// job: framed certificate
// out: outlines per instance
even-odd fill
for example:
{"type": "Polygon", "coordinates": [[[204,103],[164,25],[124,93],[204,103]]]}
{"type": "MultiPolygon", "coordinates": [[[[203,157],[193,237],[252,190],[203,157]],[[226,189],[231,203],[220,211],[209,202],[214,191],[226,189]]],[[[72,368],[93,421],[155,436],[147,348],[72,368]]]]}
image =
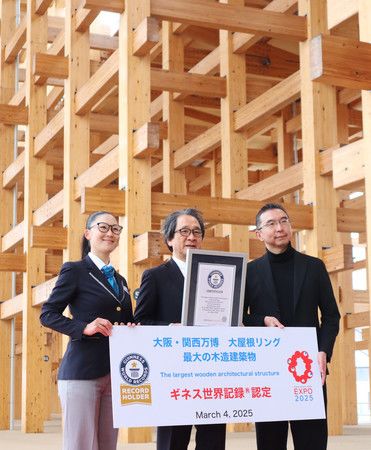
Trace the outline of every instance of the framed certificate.
{"type": "Polygon", "coordinates": [[[189,249],[187,255],[187,269],[184,287],[182,313],[182,324],[192,326],[238,326],[242,324],[242,314],[244,298],[246,271],[246,255],[242,253],[235,253],[189,249]]]}

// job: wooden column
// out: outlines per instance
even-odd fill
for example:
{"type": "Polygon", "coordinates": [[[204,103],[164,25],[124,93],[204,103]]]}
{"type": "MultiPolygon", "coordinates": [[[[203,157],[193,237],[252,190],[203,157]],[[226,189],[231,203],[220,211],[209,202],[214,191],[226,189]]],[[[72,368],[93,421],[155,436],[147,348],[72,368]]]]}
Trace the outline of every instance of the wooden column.
{"type": "MultiPolygon", "coordinates": [[[[125,2],[125,12],[121,14],[119,38],[119,188],[125,191],[125,216],[120,220],[124,228],[120,242],[120,270],[127,279],[130,290],[139,287],[141,272],[134,263],[134,237],[151,229],[151,165],[149,157],[138,159],[134,158],[134,131],[150,120],[150,55],[138,56],[133,56],[133,39],[134,31],[145,18],[150,15],[150,0],[137,0],[133,2],[125,2]]],[[[128,442],[147,442],[151,440],[151,429],[147,428],[141,429],[126,428],[123,439],[128,442]]]]}
{"type": "MultiPolygon", "coordinates": [[[[2,0],[0,4],[0,15],[1,19],[0,36],[0,46],[1,50],[0,59],[0,104],[6,104],[11,98],[14,93],[15,83],[15,68],[14,64],[6,64],[4,60],[4,49],[6,44],[14,32],[15,24],[14,15],[15,11],[14,6],[14,2],[2,0]]],[[[10,227],[13,222],[13,203],[12,205],[13,194],[12,190],[7,190],[3,188],[3,172],[14,159],[14,126],[0,124],[0,203],[2,209],[0,219],[0,235],[2,236],[10,230],[10,227]]],[[[0,402],[3,406],[0,411],[0,429],[9,429],[10,419],[10,367],[11,333],[11,322],[3,319],[0,323],[0,402]]],[[[0,271],[0,302],[12,297],[12,276],[10,272],[6,272],[0,271]]]]}
{"type": "MultiPolygon", "coordinates": [[[[233,33],[222,29],[219,33],[220,41],[220,76],[226,77],[227,87],[226,97],[221,99],[221,167],[222,197],[227,198],[234,198],[237,192],[248,186],[248,161],[246,140],[242,133],[234,132],[234,112],[246,104],[246,69],[245,54],[233,54],[233,33]]],[[[248,226],[226,225],[223,228],[223,236],[229,236],[229,249],[233,252],[244,252],[249,254],[249,235],[248,226]]],[[[229,424],[227,428],[231,431],[246,431],[251,429],[251,424],[229,424]]],[[[238,5],[245,5],[243,0],[224,0],[220,2],[238,5]]]]}
{"type": "MultiPolygon", "coordinates": [[[[355,425],[358,423],[357,414],[357,393],[356,378],[355,355],[355,332],[353,328],[349,329],[344,326],[344,322],[341,322],[341,329],[342,339],[343,344],[341,347],[343,367],[341,374],[342,378],[343,423],[346,425],[355,425]]],[[[341,311],[343,315],[354,313],[354,306],[352,280],[352,273],[350,270],[338,273],[341,311]]],[[[338,145],[347,145],[349,142],[349,129],[348,125],[349,117],[349,110],[348,105],[338,104],[337,108],[337,121],[338,145]]],[[[351,243],[351,235],[348,233],[347,237],[351,243]]],[[[341,235],[337,240],[341,245],[341,235]]],[[[338,195],[340,201],[345,199],[338,195]]]]}
{"type": "MultiPolygon", "coordinates": [[[[75,94],[78,90],[90,77],[90,54],[89,31],[76,32],[77,8],[80,2],[76,0],[66,1],[65,13],[64,54],[68,61],[68,77],[64,83],[64,107],[62,112],[63,118],[63,156],[63,225],[67,231],[67,246],[63,251],[63,261],[77,260],[81,258],[81,243],[86,217],[80,212],[80,203],[75,200],[75,181],[89,166],[89,114],[78,116],[76,113],[75,94]]],[[[49,339],[50,343],[47,348],[49,358],[51,362],[62,358],[68,342],[68,336],[58,336],[54,334],[49,339]]],[[[59,404],[55,404],[55,385],[52,384],[50,403],[49,407],[51,412],[59,409],[59,404]]]]}
{"type": "MultiPolygon", "coordinates": [[[[347,425],[355,425],[358,423],[357,416],[357,404],[356,381],[355,358],[355,333],[354,329],[348,329],[343,327],[342,332],[343,336],[342,355],[342,359],[345,363],[343,366],[342,374],[343,410],[343,423],[347,425]]],[[[341,297],[342,310],[343,314],[350,314],[354,312],[354,307],[352,281],[352,271],[345,271],[338,274],[341,297]]]]}
{"type": "Polygon", "coordinates": [[[65,261],[72,260],[77,260],[81,258],[81,240],[85,224],[86,217],[80,213],[80,203],[75,200],[75,179],[85,171],[89,166],[89,113],[82,115],[76,115],[75,93],[86,83],[90,76],[90,53],[89,30],[81,32],[76,31],[77,11],[79,0],[66,1],[65,26],[65,55],[68,59],[68,77],[65,81],[64,104],[64,150],[63,197],[63,224],[67,229],[67,240],[68,244],[63,255],[65,261]]]}
{"type": "MultiPolygon", "coordinates": [[[[185,169],[174,169],[174,151],[184,145],[184,128],[185,124],[184,111],[184,102],[181,100],[174,100],[174,94],[165,90],[162,95],[163,99],[163,121],[167,123],[167,139],[163,139],[163,192],[185,194],[186,189],[185,169]]],[[[163,69],[176,72],[184,72],[184,48],[182,35],[173,34],[173,28],[174,24],[165,20],[162,25],[162,49],[163,69]]]]}
{"type": "MultiPolygon", "coordinates": [[[[310,74],[310,38],[321,33],[327,33],[327,20],[326,3],[322,0],[299,0],[299,15],[307,15],[308,23],[308,40],[300,44],[301,101],[303,156],[304,200],[305,204],[313,204],[313,212],[314,228],[310,231],[306,231],[305,240],[306,253],[315,256],[319,256],[322,249],[334,246],[336,242],[337,230],[336,205],[336,196],[332,186],[332,180],[328,177],[321,176],[319,162],[320,150],[332,147],[337,144],[336,115],[336,92],[334,87],[311,81],[310,74]]],[[[331,374],[327,379],[328,395],[328,408],[329,434],[342,434],[342,397],[341,392],[338,388],[341,382],[341,365],[339,347],[341,337],[339,337],[335,348],[330,370],[331,374]]],[[[337,275],[331,277],[335,295],[338,295],[337,275]]]]}
{"type": "MultiPolygon", "coordinates": [[[[367,246],[367,280],[368,292],[371,293],[371,251],[370,247],[371,243],[371,155],[370,151],[371,141],[371,92],[363,90],[362,93],[362,108],[363,130],[363,139],[367,150],[365,153],[365,190],[366,212],[366,224],[367,246]]],[[[369,1],[365,0],[359,0],[359,26],[360,40],[371,44],[371,31],[370,27],[371,19],[371,5],[369,1]]],[[[371,384],[371,339],[369,338],[368,343],[369,347],[368,347],[370,375],[370,386],[371,384]]],[[[369,295],[369,304],[370,324],[371,322],[371,295],[369,295]]]]}
{"type": "Polygon", "coordinates": [[[44,281],[45,267],[45,250],[33,248],[30,241],[33,211],[47,200],[45,191],[46,181],[46,161],[34,157],[34,144],[36,135],[46,125],[46,87],[34,85],[33,66],[34,55],[38,52],[45,52],[47,41],[47,17],[35,14],[36,0],[27,0],[27,33],[26,56],[26,104],[28,108],[30,120],[26,131],[25,143],[24,186],[24,252],[26,256],[26,271],[23,277],[23,316],[22,339],[22,432],[43,432],[43,421],[47,415],[48,394],[45,388],[49,383],[50,371],[43,360],[44,352],[43,338],[44,332],[39,322],[39,309],[32,306],[32,287],[44,281]]]}
{"type": "MultiPolygon", "coordinates": [[[[292,104],[282,109],[280,117],[277,120],[277,124],[276,129],[272,132],[276,132],[277,140],[277,156],[278,170],[279,172],[288,168],[294,164],[294,154],[293,135],[286,131],[286,123],[292,116],[292,104]]],[[[289,194],[283,197],[285,203],[289,203],[295,201],[293,194],[289,194]]]]}
{"type": "MultiPolygon", "coordinates": [[[[222,196],[225,198],[234,198],[237,192],[248,186],[248,172],[247,149],[246,141],[242,133],[234,132],[234,112],[246,104],[246,69],[245,54],[233,54],[233,33],[225,30],[220,30],[220,76],[226,77],[227,87],[227,92],[225,97],[221,99],[221,156],[222,178],[222,196]]],[[[230,251],[234,252],[236,251],[249,253],[248,227],[233,225],[224,226],[224,235],[229,235],[230,239],[230,251]]],[[[220,3],[227,3],[233,5],[244,5],[244,0],[224,0],[220,3]]]]}

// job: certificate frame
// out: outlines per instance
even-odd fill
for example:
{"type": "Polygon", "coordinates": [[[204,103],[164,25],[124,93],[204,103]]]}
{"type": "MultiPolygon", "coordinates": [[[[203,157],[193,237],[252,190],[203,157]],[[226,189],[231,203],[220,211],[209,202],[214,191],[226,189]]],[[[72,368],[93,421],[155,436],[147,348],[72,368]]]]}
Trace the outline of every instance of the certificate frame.
{"type": "MultiPolygon", "coordinates": [[[[197,297],[199,280],[199,276],[202,266],[213,266],[217,269],[224,268],[230,273],[233,272],[234,279],[229,283],[234,285],[227,301],[229,302],[227,318],[227,322],[219,325],[228,326],[241,326],[243,309],[247,258],[245,253],[236,253],[221,251],[216,251],[193,249],[187,250],[186,269],[186,273],[183,293],[182,314],[181,324],[187,326],[199,325],[194,321],[198,310],[196,310],[198,298],[197,297]]],[[[210,323],[210,325],[215,325],[215,323],[210,323]]]]}

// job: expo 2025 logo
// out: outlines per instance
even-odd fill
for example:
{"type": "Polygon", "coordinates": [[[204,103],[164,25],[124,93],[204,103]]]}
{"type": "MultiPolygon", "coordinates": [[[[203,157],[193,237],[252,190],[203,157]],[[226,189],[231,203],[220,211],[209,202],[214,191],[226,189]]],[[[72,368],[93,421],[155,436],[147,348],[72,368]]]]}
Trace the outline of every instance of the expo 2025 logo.
{"type": "Polygon", "coordinates": [[[223,285],[224,281],[224,277],[222,272],[217,270],[214,270],[210,272],[208,276],[208,283],[211,288],[216,289],[220,288],[223,285]]]}
{"type": "Polygon", "coordinates": [[[288,360],[288,369],[298,383],[307,384],[308,379],[312,378],[313,375],[312,370],[312,364],[313,360],[309,358],[308,352],[304,351],[296,351],[288,360]]]}

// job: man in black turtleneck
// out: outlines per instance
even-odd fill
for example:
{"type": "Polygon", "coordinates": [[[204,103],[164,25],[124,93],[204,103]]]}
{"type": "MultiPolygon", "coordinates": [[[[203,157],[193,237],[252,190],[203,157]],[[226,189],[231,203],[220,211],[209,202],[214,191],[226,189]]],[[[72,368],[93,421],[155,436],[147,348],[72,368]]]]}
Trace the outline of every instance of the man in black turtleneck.
{"type": "MultiPolygon", "coordinates": [[[[318,359],[325,396],[326,365],[330,360],[339,326],[340,316],[329,277],[323,262],[319,259],[297,252],[290,244],[292,233],[289,217],[282,205],[271,203],[262,207],[256,216],[256,233],[258,238],[265,243],[267,252],[264,256],[248,263],[243,322],[245,326],[274,326],[282,328],[286,326],[307,327],[316,327],[319,348],[318,359]]],[[[295,450],[325,450],[327,446],[327,419],[307,420],[289,421],[295,450]]],[[[288,421],[256,423],[257,450],[287,450],[288,421]]]]}

